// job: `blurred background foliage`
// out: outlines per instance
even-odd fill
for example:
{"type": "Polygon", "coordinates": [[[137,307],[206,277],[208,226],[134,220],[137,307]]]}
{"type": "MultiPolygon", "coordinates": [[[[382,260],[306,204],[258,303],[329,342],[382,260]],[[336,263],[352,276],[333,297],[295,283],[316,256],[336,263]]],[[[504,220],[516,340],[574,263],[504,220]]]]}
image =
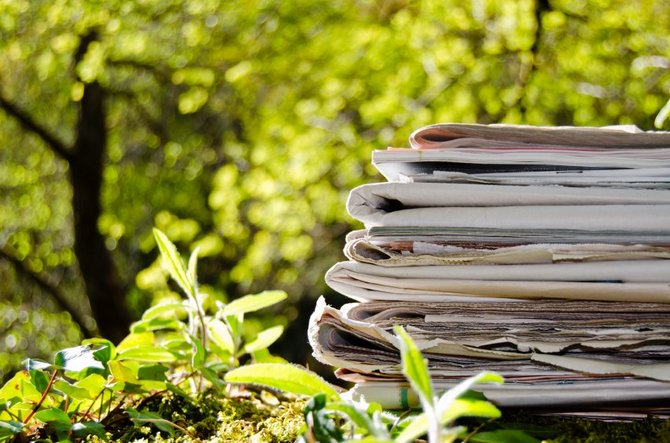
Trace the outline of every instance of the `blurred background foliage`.
{"type": "Polygon", "coordinates": [[[115,339],[152,303],[172,295],[151,234],[153,225],[164,231],[183,250],[201,247],[200,278],[209,297],[226,300],[267,289],[286,289],[291,298],[270,320],[289,326],[285,338],[273,351],[300,364],[307,362],[306,324],[316,297],[325,292],[323,273],[341,257],[345,233],[360,226],[346,215],[344,205],[349,188],[382,179],[370,165],[370,151],[390,145],[404,146],[412,129],[435,122],[501,122],[552,125],[634,124],[649,130],[670,96],[670,3],[662,0],[471,0],[335,0],[331,1],[139,0],[0,0],[0,377],[5,377],[27,356],[39,357],[80,340],[82,336],[102,334],[115,339]],[[97,168],[85,155],[96,150],[102,164],[97,168]],[[99,191],[76,177],[100,180],[99,191]]]}

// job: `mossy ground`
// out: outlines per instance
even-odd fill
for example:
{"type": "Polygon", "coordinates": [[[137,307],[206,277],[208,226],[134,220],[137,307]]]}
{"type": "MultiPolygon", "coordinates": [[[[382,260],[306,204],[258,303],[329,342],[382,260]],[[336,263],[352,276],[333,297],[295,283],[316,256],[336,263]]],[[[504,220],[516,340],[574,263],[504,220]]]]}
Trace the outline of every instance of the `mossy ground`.
{"type": "MultiPolygon", "coordinates": [[[[623,421],[617,421],[598,419],[588,419],[570,416],[535,415],[521,411],[503,411],[503,417],[488,424],[483,428],[494,429],[510,429],[521,430],[543,442],[550,443],[670,443],[670,419],[648,418],[623,421]]],[[[469,422],[468,427],[473,430],[479,424],[475,422],[469,422]]]]}
{"type": "MultiPolygon", "coordinates": [[[[260,390],[238,392],[228,396],[216,391],[205,392],[196,399],[165,392],[147,397],[140,405],[141,409],[157,413],[177,426],[171,434],[150,423],[137,424],[121,409],[111,414],[103,421],[108,432],[109,441],[128,443],[156,442],[161,443],[235,443],[240,442],[263,443],[274,443],[295,442],[304,425],[302,410],[306,403],[305,399],[260,390]]],[[[670,443],[670,420],[648,418],[630,421],[614,421],[590,420],[566,416],[553,416],[535,415],[520,411],[503,411],[503,417],[483,425],[479,422],[467,420],[461,423],[471,430],[485,430],[504,429],[521,430],[543,442],[553,443],[670,443]]],[[[89,435],[87,442],[102,443],[101,439],[89,435]]]]}
{"type": "MultiPolygon", "coordinates": [[[[236,442],[271,443],[295,442],[304,423],[302,411],[306,402],[302,399],[275,394],[265,391],[239,393],[229,397],[213,391],[205,393],[195,400],[170,393],[154,395],[142,404],[143,409],[156,412],[162,417],[178,426],[172,434],[161,430],[153,424],[137,424],[132,422],[126,413],[121,411],[107,423],[108,435],[111,441],[134,443],[146,442],[177,443],[194,442],[231,443],[236,442]]],[[[102,441],[93,437],[88,440],[96,443],[102,441]]]]}

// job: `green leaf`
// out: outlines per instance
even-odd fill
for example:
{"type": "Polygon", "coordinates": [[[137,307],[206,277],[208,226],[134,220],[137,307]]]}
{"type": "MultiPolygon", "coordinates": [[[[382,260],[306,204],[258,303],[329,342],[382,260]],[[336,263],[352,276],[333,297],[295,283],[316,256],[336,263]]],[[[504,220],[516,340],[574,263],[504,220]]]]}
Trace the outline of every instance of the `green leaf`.
{"type": "Polygon", "coordinates": [[[59,380],[54,383],[54,388],[60,391],[64,394],[74,399],[79,400],[90,400],[94,398],[87,389],[69,383],[63,380],[59,380]]]}
{"type": "Polygon", "coordinates": [[[0,439],[18,434],[22,431],[25,425],[20,422],[11,420],[7,421],[3,420],[0,420],[0,439]]]}
{"type": "Polygon", "coordinates": [[[220,320],[216,319],[210,319],[207,326],[209,336],[213,343],[225,351],[231,354],[235,352],[235,343],[233,337],[230,332],[227,325],[220,320]]]}
{"type": "Polygon", "coordinates": [[[180,330],[184,328],[184,323],[174,319],[170,319],[154,317],[149,319],[143,319],[136,322],[131,325],[130,329],[132,333],[138,333],[162,330],[180,330]]]}
{"type": "Polygon", "coordinates": [[[158,365],[143,366],[138,369],[137,374],[137,378],[140,380],[166,381],[166,374],[169,369],[162,365],[158,365]]]}
{"type": "Polygon", "coordinates": [[[438,415],[442,415],[449,407],[449,403],[460,397],[472,388],[473,385],[480,383],[494,383],[499,384],[503,383],[503,378],[496,373],[484,371],[461,382],[443,394],[439,399],[436,407],[438,415]]]}
{"type": "Polygon", "coordinates": [[[95,358],[94,352],[89,345],[83,345],[60,350],[62,351],[57,352],[54,358],[54,365],[66,371],[75,372],[79,372],[88,369],[104,369],[103,364],[95,358]]]}
{"type": "Polygon", "coordinates": [[[488,401],[463,399],[456,399],[451,404],[441,415],[441,423],[450,423],[462,417],[500,418],[501,414],[500,410],[494,405],[488,401]]]}
{"type": "Polygon", "coordinates": [[[657,129],[661,129],[662,128],[665,121],[667,119],[670,114],[670,98],[666,103],[659,112],[656,117],[654,121],[654,125],[657,129]]]}
{"type": "Polygon", "coordinates": [[[412,420],[395,439],[396,443],[408,443],[413,442],[420,436],[425,434],[428,428],[428,421],[427,417],[425,413],[421,413],[412,419],[412,420]]]}
{"type": "Polygon", "coordinates": [[[116,382],[138,382],[138,376],[139,366],[136,361],[123,362],[116,360],[114,360],[109,363],[110,371],[116,382]]]}
{"type": "Polygon", "coordinates": [[[325,394],[329,398],[339,398],[339,395],[333,386],[314,373],[295,365],[276,363],[258,363],[237,368],[230,371],[225,375],[225,380],[230,383],[238,383],[260,385],[295,394],[311,396],[321,393],[325,394]]]}
{"type": "Polygon", "coordinates": [[[84,437],[87,435],[94,435],[98,437],[104,441],[108,441],[108,439],[104,425],[98,422],[92,421],[88,421],[84,422],[78,422],[72,425],[71,429],[74,434],[79,437],[84,437]]]}
{"type": "Polygon", "coordinates": [[[40,360],[28,358],[29,359],[26,359],[22,362],[25,368],[29,370],[47,370],[52,368],[53,366],[49,363],[40,360]]]}
{"type": "Polygon", "coordinates": [[[69,426],[71,425],[69,416],[63,410],[56,408],[50,408],[48,409],[44,409],[37,412],[34,417],[43,422],[46,423],[61,424],[59,425],[69,426]]]}
{"type": "Polygon", "coordinates": [[[200,248],[196,247],[192,252],[188,262],[188,275],[195,288],[197,282],[197,266],[198,256],[200,248]]]}
{"type": "Polygon", "coordinates": [[[154,228],[153,231],[155,239],[160,251],[163,261],[166,265],[167,269],[171,276],[188,296],[194,296],[194,287],[188,275],[185,267],[176,247],[168,238],[165,234],[156,228],[154,228]]]}
{"type": "Polygon", "coordinates": [[[205,378],[217,388],[221,390],[225,389],[227,385],[217,374],[214,370],[208,367],[201,368],[201,371],[205,378]]]}
{"type": "Polygon", "coordinates": [[[43,391],[38,391],[32,383],[30,376],[28,371],[19,371],[0,388],[0,399],[4,402],[8,401],[14,398],[18,398],[26,402],[37,402],[41,396],[43,391]]]}
{"type": "Polygon", "coordinates": [[[231,336],[232,336],[233,340],[239,341],[242,336],[242,330],[244,319],[244,315],[245,314],[241,313],[236,315],[228,315],[224,317],[226,323],[229,328],[231,336]]]}
{"type": "Polygon", "coordinates": [[[117,360],[121,361],[128,360],[132,360],[142,362],[172,362],[176,360],[175,355],[168,351],[158,346],[138,346],[133,348],[125,349],[117,355],[117,360]]]}
{"type": "MultiPolygon", "coordinates": [[[[492,404],[489,401],[456,399],[452,402],[450,406],[440,417],[440,423],[444,425],[452,422],[458,418],[466,416],[472,417],[495,418],[499,418],[501,415],[500,411],[492,404]]],[[[407,443],[414,442],[420,436],[426,433],[428,426],[428,420],[425,413],[421,413],[414,418],[403,430],[396,438],[396,443],[407,443]]]]}
{"type": "Polygon", "coordinates": [[[129,407],[126,411],[130,417],[132,421],[142,424],[143,423],[150,423],[156,426],[160,430],[167,433],[171,436],[174,435],[175,424],[163,418],[158,414],[153,412],[148,411],[144,411],[140,412],[129,407]]]}
{"type": "Polygon", "coordinates": [[[195,348],[195,352],[192,353],[191,359],[191,363],[193,367],[198,369],[202,368],[206,359],[206,351],[200,339],[191,336],[191,340],[195,348]]]}
{"type": "Polygon", "coordinates": [[[114,344],[109,340],[102,338],[90,338],[82,341],[82,345],[89,345],[94,349],[93,354],[96,359],[104,364],[116,356],[116,348],[114,344]]]}
{"type": "Polygon", "coordinates": [[[470,437],[468,441],[475,443],[537,443],[541,441],[519,430],[497,430],[495,431],[487,431],[478,433],[470,437]]]}
{"type": "Polygon", "coordinates": [[[260,349],[252,353],[253,361],[256,363],[288,363],[288,361],[281,357],[273,355],[266,349],[260,349]]]}
{"type": "Polygon", "coordinates": [[[252,353],[259,350],[268,348],[271,345],[281,336],[284,331],[284,326],[278,325],[267,329],[260,332],[254,341],[246,344],[244,348],[245,352],[252,353]]]}
{"type": "Polygon", "coordinates": [[[234,300],[224,307],[222,315],[225,316],[243,314],[256,311],[275,304],[284,300],[289,296],[285,291],[275,290],[270,291],[266,291],[253,295],[247,295],[234,300]]]}
{"type": "Polygon", "coordinates": [[[106,379],[102,376],[98,374],[91,374],[76,382],[75,386],[82,388],[87,389],[91,395],[95,396],[105,387],[106,379]]]}
{"type": "Polygon", "coordinates": [[[434,402],[432,385],[426,362],[417,346],[403,328],[395,325],[394,330],[395,334],[400,338],[400,349],[403,368],[403,372],[413,388],[420,397],[422,404],[431,406],[434,402]]]}
{"type": "Polygon", "coordinates": [[[127,349],[134,348],[140,346],[150,346],[154,344],[155,337],[153,332],[148,331],[146,332],[142,332],[132,333],[127,336],[118,344],[116,349],[117,353],[121,353],[127,349]]]}
{"type": "Polygon", "coordinates": [[[153,306],[149,308],[143,313],[142,318],[144,320],[150,320],[154,318],[176,317],[179,318],[188,313],[188,308],[183,303],[173,302],[175,303],[163,303],[153,306]]]}
{"type": "Polygon", "coordinates": [[[49,377],[44,371],[38,370],[29,370],[31,382],[39,392],[44,392],[47,387],[49,383],[49,377]]]}

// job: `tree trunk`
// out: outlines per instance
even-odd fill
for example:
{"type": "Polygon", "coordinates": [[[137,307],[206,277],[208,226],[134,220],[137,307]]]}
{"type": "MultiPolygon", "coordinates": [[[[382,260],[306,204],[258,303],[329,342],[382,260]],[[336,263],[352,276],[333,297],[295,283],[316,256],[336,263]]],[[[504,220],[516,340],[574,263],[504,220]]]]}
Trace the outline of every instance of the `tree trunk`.
{"type": "MultiPolygon", "coordinates": [[[[124,290],[117,275],[111,255],[105,244],[105,240],[98,229],[98,220],[101,214],[101,191],[107,140],[107,129],[105,124],[104,91],[98,82],[86,83],[81,101],[74,149],[70,158],[70,177],[73,193],[72,199],[73,207],[75,241],[74,248],[86,288],[92,311],[101,335],[115,342],[120,341],[128,333],[131,317],[125,303],[124,290]]],[[[88,45],[98,37],[94,32],[83,37],[75,61],[80,61],[86,52],[88,45]]]]}

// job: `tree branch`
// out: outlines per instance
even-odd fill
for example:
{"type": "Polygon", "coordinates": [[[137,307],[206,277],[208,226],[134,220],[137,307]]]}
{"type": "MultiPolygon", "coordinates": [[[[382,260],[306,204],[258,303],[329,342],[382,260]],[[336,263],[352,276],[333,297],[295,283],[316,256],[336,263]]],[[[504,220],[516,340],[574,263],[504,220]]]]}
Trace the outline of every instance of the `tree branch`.
{"type": "Polygon", "coordinates": [[[543,16],[548,12],[552,11],[552,7],[548,0],[536,0],[535,3],[534,15],[536,26],[533,43],[528,52],[530,59],[529,63],[521,67],[521,71],[519,75],[519,86],[523,92],[518,95],[516,102],[512,107],[519,105],[521,114],[525,117],[527,109],[524,100],[526,96],[526,90],[531,79],[538,68],[538,60],[541,49],[543,33],[542,22],[543,16]]]}
{"type": "Polygon", "coordinates": [[[155,65],[136,60],[130,59],[117,59],[111,58],[106,60],[107,64],[111,66],[122,67],[128,67],[148,72],[154,75],[160,79],[160,80],[170,82],[171,80],[171,72],[165,68],[165,70],[155,65]]]}
{"type": "Polygon", "coordinates": [[[94,332],[88,328],[82,316],[73,308],[69,304],[69,303],[60,291],[40,276],[31,270],[20,260],[0,248],[0,257],[11,264],[19,275],[35,283],[40,290],[51,296],[61,310],[69,313],[73,320],[79,327],[85,338],[90,338],[94,336],[94,332]]]}
{"type": "Polygon", "coordinates": [[[71,153],[64,143],[42,126],[35,121],[28,113],[10,101],[0,93],[0,107],[9,115],[13,117],[26,129],[40,137],[48,146],[50,149],[63,159],[69,162],[71,158],[71,153]]]}

